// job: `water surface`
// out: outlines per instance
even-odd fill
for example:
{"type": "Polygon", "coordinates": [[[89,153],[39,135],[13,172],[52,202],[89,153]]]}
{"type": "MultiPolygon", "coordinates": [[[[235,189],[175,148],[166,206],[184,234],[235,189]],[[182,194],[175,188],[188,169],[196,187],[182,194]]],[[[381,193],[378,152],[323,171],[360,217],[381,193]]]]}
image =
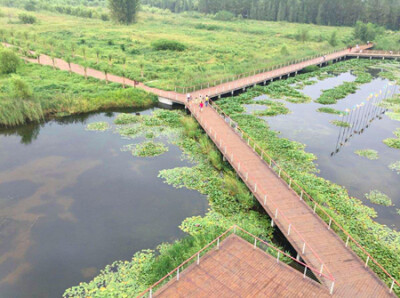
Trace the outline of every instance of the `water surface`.
{"type": "MultiPolygon", "coordinates": [[[[162,242],[173,240],[183,236],[178,227],[186,217],[204,214],[208,205],[205,197],[194,191],[170,187],[157,177],[160,170],[188,165],[181,157],[181,150],[176,146],[168,144],[169,152],[155,158],[134,158],[130,152],[120,152],[123,145],[135,143],[131,140],[125,140],[112,131],[101,132],[85,131],[87,123],[101,121],[112,123],[118,113],[100,113],[81,117],[72,117],[39,125],[27,125],[17,129],[0,131],[0,297],[60,297],[66,288],[91,279],[105,266],[117,260],[128,260],[140,249],[154,248],[162,242]]],[[[151,110],[141,111],[147,115],[151,110]]]]}
{"type": "MultiPolygon", "coordinates": [[[[382,94],[378,98],[383,98],[386,92],[384,87],[389,84],[387,80],[375,77],[372,82],[360,86],[358,91],[339,101],[334,105],[325,106],[314,102],[303,104],[285,103],[292,113],[275,117],[263,117],[274,131],[279,131],[281,136],[307,145],[305,150],[317,156],[317,166],[320,171],[319,175],[333,182],[346,187],[351,195],[363,200],[365,204],[374,208],[378,213],[378,221],[391,227],[400,228],[400,217],[396,212],[396,208],[400,208],[400,175],[388,168],[390,164],[400,160],[400,150],[388,147],[383,143],[383,139],[396,137],[392,133],[400,126],[400,122],[392,120],[385,115],[382,110],[377,109],[373,110],[372,103],[366,100],[371,93],[375,94],[382,90],[382,94]],[[395,205],[394,207],[385,207],[371,203],[365,198],[365,194],[375,189],[379,190],[389,196],[395,205]],[[364,108],[353,114],[352,119],[335,115],[316,112],[319,107],[330,107],[342,111],[353,108],[364,102],[364,108]],[[370,160],[358,156],[354,152],[363,149],[372,149],[378,151],[380,160],[370,160]],[[352,130],[337,127],[331,123],[332,120],[352,120],[357,129],[352,130]]],[[[320,81],[313,85],[307,86],[301,91],[315,100],[322,94],[322,90],[330,89],[341,84],[346,81],[354,81],[354,76],[350,73],[346,73],[320,81]]],[[[395,86],[389,86],[387,96],[393,92],[399,93],[399,88],[395,86]]],[[[253,105],[247,105],[248,112],[254,111],[253,105]]],[[[263,99],[259,97],[255,101],[263,99]]]]}

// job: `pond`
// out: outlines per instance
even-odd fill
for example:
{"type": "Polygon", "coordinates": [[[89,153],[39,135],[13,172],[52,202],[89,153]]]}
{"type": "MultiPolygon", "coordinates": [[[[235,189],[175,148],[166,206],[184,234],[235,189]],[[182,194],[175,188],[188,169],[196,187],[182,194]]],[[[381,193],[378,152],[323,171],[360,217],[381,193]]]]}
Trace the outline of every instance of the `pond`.
{"type": "MultiPolygon", "coordinates": [[[[189,163],[181,160],[181,149],[168,143],[169,151],[161,156],[153,158],[138,158],[120,150],[124,145],[131,144],[133,140],[126,140],[112,131],[100,132],[86,131],[87,123],[102,121],[112,124],[118,113],[100,113],[78,117],[69,117],[62,120],[53,120],[41,125],[27,125],[16,129],[0,131],[0,297],[60,297],[67,288],[92,279],[101,269],[117,260],[128,260],[140,249],[154,248],[161,243],[182,237],[182,233],[178,227],[186,217],[205,214],[208,204],[206,197],[195,191],[172,188],[157,177],[160,170],[184,166],[189,163]]],[[[153,109],[141,111],[131,111],[149,115],[153,109]]]]}
{"type": "MultiPolygon", "coordinates": [[[[274,117],[263,117],[268,123],[272,130],[280,132],[280,136],[306,145],[306,151],[315,154],[318,158],[316,162],[321,176],[348,189],[351,195],[360,199],[367,205],[374,208],[378,213],[377,221],[396,229],[400,228],[400,217],[396,212],[396,208],[400,208],[400,187],[396,187],[400,181],[400,175],[390,169],[389,165],[400,160],[400,151],[389,147],[382,143],[384,139],[394,137],[393,132],[400,127],[400,122],[392,120],[384,114],[382,109],[373,109],[372,100],[366,100],[371,93],[376,94],[381,98],[399,90],[398,86],[389,86],[387,80],[375,77],[370,83],[361,85],[355,94],[350,95],[333,105],[322,105],[313,101],[309,103],[299,104],[284,102],[291,112],[286,115],[281,115],[274,117]],[[365,194],[376,189],[389,196],[392,200],[395,206],[386,207],[374,204],[366,199],[365,194]],[[350,116],[343,116],[317,112],[320,107],[327,107],[342,111],[353,108],[363,103],[365,105],[350,116]],[[358,156],[355,151],[366,149],[377,150],[380,159],[372,160],[358,156]],[[354,124],[353,129],[337,127],[330,122],[335,120],[348,121],[354,124]]],[[[355,77],[349,72],[337,76],[317,81],[315,85],[306,86],[300,91],[309,96],[314,100],[318,99],[323,90],[330,89],[343,83],[354,81],[355,77]]],[[[254,105],[247,105],[247,112],[254,112],[254,105]]],[[[253,99],[255,104],[259,99],[267,99],[267,95],[253,99]]],[[[375,75],[376,71],[371,70],[371,74],[375,75]]]]}

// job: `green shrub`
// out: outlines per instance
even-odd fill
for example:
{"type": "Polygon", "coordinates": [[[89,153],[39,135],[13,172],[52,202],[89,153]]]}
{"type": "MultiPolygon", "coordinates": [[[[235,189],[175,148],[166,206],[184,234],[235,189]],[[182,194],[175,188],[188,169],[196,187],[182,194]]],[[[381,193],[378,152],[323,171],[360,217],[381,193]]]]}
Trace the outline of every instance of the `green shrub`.
{"type": "Polygon", "coordinates": [[[18,67],[20,63],[20,60],[18,56],[12,51],[8,49],[7,49],[0,51],[0,71],[1,73],[6,74],[16,73],[18,67]]]}
{"type": "Polygon", "coordinates": [[[101,20],[105,21],[109,21],[109,15],[105,13],[102,13],[100,16],[101,20]]]}
{"type": "Polygon", "coordinates": [[[289,52],[286,45],[283,45],[281,49],[281,52],[282,56],[286,56],[289,55],[289,52]]]}
{"type": "Polygon", "coordinates": [[[171,51],[184,51],[186,48],[187,47],[183,44],[179,42],[170,40],[162,39],[155,41],[152,45],[155,50],[160,51],[170,50],[171,51]]]}
{"type": "Polygon", "coordinates": [[[220,11],[215,14],[215,18],[216,20],[225,21],[232,21],[235,17],[236,16],[232,13],[231,12],[222,10],[223,11],[220,11]]]}
{"type": "Polygon", "coordinates": [[[24,5],[24,9],[28,11],[35,11],[36,9],[37,2],[33,0],[31,0],[27,1],[24,5]]]}
{"type": "Polygon", "coordinates": [[[28,14],[22,13],[18,15],[18,17],[21,23],[26,24],[33,24],[37,22],[37,20],[35,16],[28,14]]]}
{"type": "Polygon", "coordinates": [[[33,98],[33,93],[31,89],[28,84],[19,77],[19,76],[14,75],[10,78],[10,82],[11,94],[14,99],[23,100],[28,100],[33,98]]]}

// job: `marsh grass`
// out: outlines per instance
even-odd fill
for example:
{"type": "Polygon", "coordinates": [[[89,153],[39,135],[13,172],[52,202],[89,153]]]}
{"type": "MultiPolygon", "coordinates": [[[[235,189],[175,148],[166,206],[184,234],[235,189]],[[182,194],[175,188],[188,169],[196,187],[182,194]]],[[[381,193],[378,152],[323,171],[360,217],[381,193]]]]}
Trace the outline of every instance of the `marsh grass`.
{"type": "Polygon", "coordinates": [[[392,206],[393,204],[391,199],[386,195],[378,190],[373,190],[369,193],[364,195],[366,196],[366,198],[372,202],[372,203],[385,206],[392,206]]]}
{"type": "Polygon", "coordinates": [[[355,151],[355,155],[356,154],[362,157],[365,157],[370,160],[375,160],[379,159],[379,156],[377,151],[376,150],[366,149],[364,150],[359,150],[355,151]]]}

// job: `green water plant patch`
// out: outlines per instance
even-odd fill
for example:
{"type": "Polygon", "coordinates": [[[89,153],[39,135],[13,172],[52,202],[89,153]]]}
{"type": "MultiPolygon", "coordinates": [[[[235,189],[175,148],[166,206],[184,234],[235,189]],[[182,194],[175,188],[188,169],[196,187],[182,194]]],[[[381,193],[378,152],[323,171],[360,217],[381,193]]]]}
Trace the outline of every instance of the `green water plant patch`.
{"type": "Polygon", "coordinates": [[[383,142],[388,146],[396,149],[400,149],[400,128],[399,128],[393,133],[398,137],[396,138],[389,138],[384,140],[383,142]]]}
{"type": "Polygon", "coordinates": [[[363,150],[359,150],[355,151],[355,155],[356,154],[362,157],[365,157],[370,160],[375,160],[379,159],[379,156],[377,151],[375,150],[369,149],[365,149],[363,150]]]}
{"type": "Polygon", "coordinates": [[[338,115],[342,114],[342,112],[338,110],[332,108],[324,107],[320,107],[322,108],[318,108],[317,111],[321,113],[335,114],[338,115]]]}
{"type": "Polygon", "coordinates": [[[122,113],[121,115],[120,113],[114,121],[115,124],[120,125],[136,123],[141,122],[143,118],[139,115],[122,113]]]}
{"type": "Polygon", "coordinates": [[[366,198],[372,202],[372,203],[385,206],[391,206],[393,205],[392,201],[387,195],[383,193],[378,190],[373,190],[369,193],[364,195],[366,196],[366,198]]]}
{"type": "Polygon", "coordinates": [[[343,84],[339,86],[332,89],[324,90],[322,94],[316,101],[318,103],[326,105],[332,104],[336,104],[338,100],[345,98],[348,94],[355,93],[357,89],[357,84],[354,82],[344,82],[343,84]]]}
{"type": "Polygon", "coordinates": [[[158,143],[150,141],[149,141],[142,143],[135,146],[135,147],[132,151],[132,155],[139,157],[153,157],[161,155],[166,152],[168,151],[168,147],[167,147],[162,143],[158,143]]]}
{"type": "Polygon", "coordinates": [[[334,120],[330,122],[336,126],[341,127],[347,127],[345,128],[352,126],[347,122],[346,122],[338,120],[334,120]]]}
{"type": "Polygon", "coordinates": [[[94,122],[96,123],[91,123],[87,125],[86,129],[92,131],[104,131],[110,129],[110,127],[109,123],[105,122],[94,122]]]}
{"type": "Polygon", "coordinates": [[[396,174],[400,174],[400,161],[396,161],[398,162],[391,163],[389,166],[390,169],[396,172],[398,173],[396,174]]]}

